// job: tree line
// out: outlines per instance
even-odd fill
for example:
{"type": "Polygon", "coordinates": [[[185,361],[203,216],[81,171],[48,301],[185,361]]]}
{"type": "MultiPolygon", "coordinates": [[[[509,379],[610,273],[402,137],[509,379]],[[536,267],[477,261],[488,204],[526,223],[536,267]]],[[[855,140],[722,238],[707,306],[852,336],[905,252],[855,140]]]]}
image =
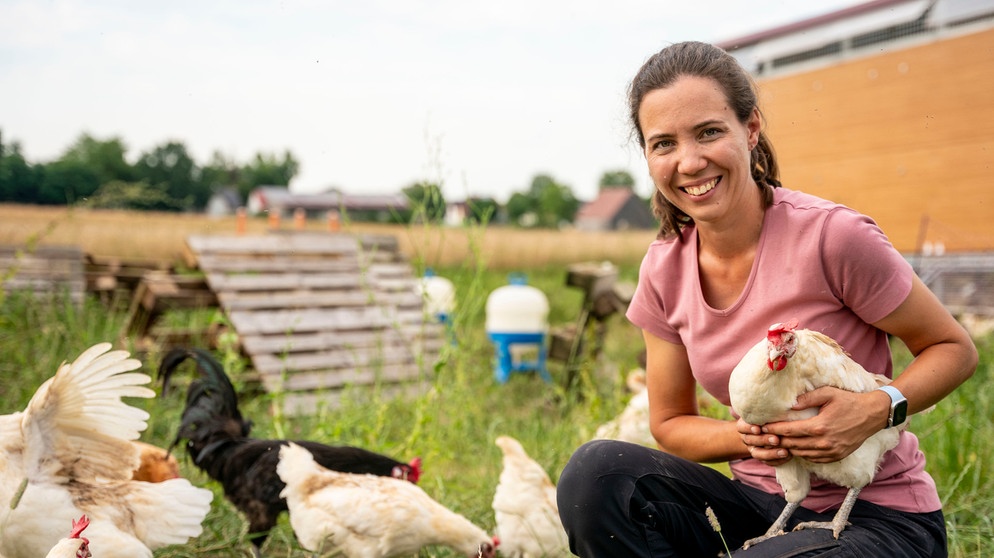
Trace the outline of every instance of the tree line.
{"type": "MultiPolygon", "coordinates": [[[[170,140],[141,153],[132,164],[127,158],[127,146],[120,138],[100,139],[84,133],[54,161],[33,164],[26,159],[18,142],[5,142],[0,130],[0,202],[48,205],[78,205],[95,208],[187,212],[204,210],[211,196],[225,188],[233,188],[244,202],[254,188],[264,185],[287,186],[299,171],[299,162],[288,149],[281,154],[258,152],[248,162],[239,162],[216,150],[205,164],[198,164],[181,141],[170,140]]],[[[492,198],[478,197],[466,200],[466,218],[477,223],[503,222],[529,227],[556,227],[572,221],[582,202],[575,197],[570,187],[545,174],[538,174],[526,190],[514,193],[503,207],[492,198]]],[[[371,219],[405,223],[413,221],[442,222],[447,206],[439,184],[422,180],[401,189],[410,201],[410,209],[389,215],[367,216],[371,219]]],[[[625,171],[610,171],[601,176],[600,187],[633,186],[633,178],[625,171]]],[[[362,220],[363,216],[351,215],[353,219],[362,220]]]]}

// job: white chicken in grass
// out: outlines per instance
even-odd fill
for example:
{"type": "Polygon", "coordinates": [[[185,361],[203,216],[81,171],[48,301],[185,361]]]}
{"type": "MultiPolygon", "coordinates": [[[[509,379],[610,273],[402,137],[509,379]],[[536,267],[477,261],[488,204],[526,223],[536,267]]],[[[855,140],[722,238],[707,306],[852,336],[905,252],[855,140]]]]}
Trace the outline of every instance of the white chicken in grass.
{"type": "Polygon", "coordinates": [[[448,509],[430,497],[418,485],[399,479],[369,474],[344,473],[324,468],[316,463],[311,453],[297,444],[291,442],[281,448],[277,473],[286,486],[281,494],[287,501],[290,524],[301,546],[309,551],[348,558],[383,558],[412,555],[425,546],[440,545],[454,549],[469,557],[494,558],[498,541],[464,517],[448,509]]]}
{"type": "MultiPolygon", "coordinates": [[[[884,376],[868,372],[851,358],[835,341],[822,333],[805,329],[798,329],[796,320],[786,323],[777,323],[770,327],[766,338],[751,348],[732,371],[729,381],[729,395],[732,409],[748,423],[757,425],[786,420],[799,420],[815,416],[818,409],[791,410],[799,395],[823,386],[830,386],[854,392],[868,392],[891,382],[884,376]]],[[[784,491],[787,504],[781,514],[764,535],[747,541],[745,548],[783,533],[788,520],[810,491],[810,474],[849,489],[847,495],[832,522],[807,522],[799,524],[794,530],[806,528],[831,528],[836,539],[847,524],[849,514],[861,490],[873,480],[884,454],[898,444],[901,429],[906,428],[906,423],[900,428],[883,429],[866,440],[856,451],[839,461],[831,463],[814,463],[797,456],[776,468],[776,478],[784,491]]]]}
{"type": "Polygon", "coordinates": [[[40,386],[23,412],[0,416],[0,558],[35,558],[45,555],[65,534],[65,526],[85,513],[90,522],[87,537],[102,558],[151,558],[153,549],[184,542],[201,534],[201,523],[208,512],[213,495],[209,490],[196,488],[183,478],[154,483],[130,480],[139,462],[139,449],[132,443],[147,426],[148,413],[123,402],[122,397],[153,397],[155,392],[143,386],[151,380],[148,376],[134,371],[142,365],[125,351],[110,351],[110,343],[100,343],[83,352],[73,363],[61,365],[54,376],[40,386]]]}
{"type": "Polygon", "coordinates": [[[620,440],[655,448],[657,447],[657,442],[651,434],[649,416],[649,399],[645,381],[645,372],[641,369],[637,369],[630,372],[625,380],[629,391],[633,394],[620,414],[611,420],[599,426],[594,435],[593,439],[609,439],[620,440]]]}
{"type": "Polygon", "coordinates": [[[89,543],[88,539],[82,536],[82,532],[89,524],[88,519],[84,514],[77,523],[76,519],[72,521],[72,528],[68,536],[60,540],[49,552],[45,558],[90,558],[92,555],[89,549],[89,543]]]}
{"type": "Polygon", "coordinates": [[[498,436],[495,442],[503,454],[503,466],[492,504],[495,515],[497,534],[501,543],[501,554],[516,558],[550,558],[558,556],[569,556],[568,540],[559,515],[555,486],[541,465],[528,456],[520,442],[509,436],[498,436]]]}

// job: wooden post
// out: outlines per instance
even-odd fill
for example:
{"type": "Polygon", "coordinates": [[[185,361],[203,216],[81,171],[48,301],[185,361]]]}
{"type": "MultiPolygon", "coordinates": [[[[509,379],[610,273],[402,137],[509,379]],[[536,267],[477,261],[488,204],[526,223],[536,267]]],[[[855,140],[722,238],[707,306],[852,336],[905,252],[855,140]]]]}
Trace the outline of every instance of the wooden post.
{"type": "Polygon", "coordinates": [[[240,235],[244,235],[246,233],[247,223],[247,213],[245,207],[238,207],[236,211],[236,234],[240,235]]]}

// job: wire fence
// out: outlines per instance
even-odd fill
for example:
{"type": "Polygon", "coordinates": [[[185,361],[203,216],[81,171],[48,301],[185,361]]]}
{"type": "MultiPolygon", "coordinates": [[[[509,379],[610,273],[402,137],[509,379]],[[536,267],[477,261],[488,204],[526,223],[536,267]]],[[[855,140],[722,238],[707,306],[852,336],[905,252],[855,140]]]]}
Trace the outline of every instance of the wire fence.
{"type": "Polygon", "coordinates": [[[912,255],[907,258],[924,282],[953,314],[958,315],[970,314],[989,317],[994,317],[994,252],[983,252],[979,253],[960,253],[936,255],[912,255]]]}

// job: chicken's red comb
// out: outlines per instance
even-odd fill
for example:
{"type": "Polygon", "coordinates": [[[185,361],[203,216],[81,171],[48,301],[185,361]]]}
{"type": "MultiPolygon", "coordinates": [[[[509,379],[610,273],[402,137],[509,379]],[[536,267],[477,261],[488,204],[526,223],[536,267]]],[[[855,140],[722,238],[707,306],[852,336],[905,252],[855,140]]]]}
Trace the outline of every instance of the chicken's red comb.
{"type": "Polygon", "coordinates": [[[72,529],[69,535],[69,538],[79,538],[83,530],[89,525],[89,521],[86,515],[84,513],[78,521],[72,519],[72,529]]]}
{"type": "Polygon", "coordinates": [[[782,322],[771,325],[768,331],[768,334],[777,334],[782,333],[788,331],[792,331],[798,327],[798,321],[795,317],[786,322],[782,322]]]}

